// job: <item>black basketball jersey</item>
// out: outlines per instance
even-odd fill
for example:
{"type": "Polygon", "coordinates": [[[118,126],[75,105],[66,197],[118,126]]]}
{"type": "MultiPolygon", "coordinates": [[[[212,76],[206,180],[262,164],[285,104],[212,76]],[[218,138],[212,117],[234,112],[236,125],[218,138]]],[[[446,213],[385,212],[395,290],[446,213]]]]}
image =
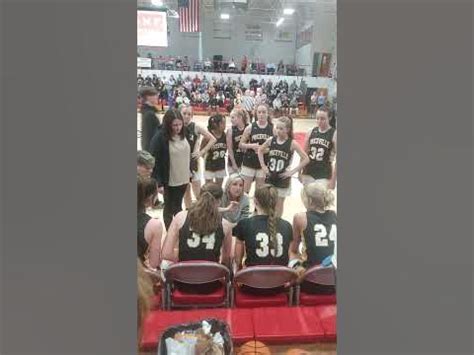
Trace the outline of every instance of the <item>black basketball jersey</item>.
{"type": "Polygon", "coordinates": [[[278,188],[287,188],[290,186],[291,178],[286,178],[284,179],[279,177],[279,173],[280,174],[287,170],[291,162],[293,156],[293,152],[291,151],[292,139],[287,139],[284,143],[280,144],[277,141],[277,137],[273,137],[271,141],[268,156],[267,166],[269,170],[270,174],[267,178],[266,182],[278,188]]]}
{"type": "MultiPolygon", "coordinates": [[[[243,151],[239,148],[239,144],[242,136],[245,129],[245,127],[241,130],[239,130],[237,126],[232,126],[232,141],[233,145],[232,148],[235,160],[239,168],[241,167],[243,159],[243,151]]],[[[232,166],[230,159],[228,159],[228,166],[232,166]]]]}
{"type": "MultiPolygon", "coordinates": [[[[273,136],[273,127],[271,123],[268,123],[265,128],[260,128],[257,123],[258,122],[253,122],[251,128],[249,143],[253,144],[258,143],[256,144],[262,145],[269,138],[273,136]]],[[[253,149],[249,149],[244,153],[243,160],[243,165],[250,168],[255,169],[260,169],[261,167],[259,162],[257,153],[253,149]]],[[[267,157],[267,153],[265,156],[265,162],[267,157]]]]}
{"type": "Polygon", "coordinates": [[[138,258],[143,262],[144,262],[146,253],[148,249],[148,243],[145,238],[145,228],[147,224],[152,218],[152,217],[145,213],[138,213],[137,216],[137,246],[138,258]]]}
{"type": "Polygon", "coordinates": [[[307,256],[309,266],[318,265],[327,257],[334,254],[334,247],[337,236],[337,217],[335,212],[331,210],[328,210],[323,213],[312,211],[306,212],[307,222],[307,226],[303,233],[307,256]]]}
{"type": "Polygon", "coordinates": [[[309,139],[309,150],[308,154],[310,161],[308,165],[304,168],[303,173],[311,176],[315,179],[329,179],[332,174],[332,167],[330,159],[333,148],[333,137],[336,129],[332,128],[322,134],[316,126],[311,132],[309,139]]]}
{"type": "Polygon", "coordinates": [[[246,257],[245,262],[246,266],[264,265],[288,265],[289,259],[288,251],[290,243],[292,239],[292,228],[290,223],[280,218],[277,218],[277,245],[272,245],[268,232],[268,216],[262,215],[259,215],[241,220],[233,230],[233,235],[245,243],[246,257]]]}
{"type": "Polygon", "coordinates": [[[214,233],[207,235],[202,235],[190,230],[189,222],[189,218],[187,215],[185,222],[179,232],[179,251],[178,255],[179,261],[198,260],[206,260],[208,261],[219,262],[224,235],[223,227],[222,226],[222,222],[214,233]]]}
{"type": "Polygon", "coordinates": [[[208,171],[217,171],[225,169],[225,157],[227,149],[226,135],[223,133],[220,138],[217,139],[216,143],[212,146],[207,153],[205,163],[205,169],[208,171]]]}
{"type": "MultiPolygon", "coordinates": [[[[190,146],[190,150],[191,154],[194,152],[195,146],[199,136],[198,135],[196,131],[196,126],[194,122],[190,122],[186,127],[185,129],[185,133],[186,139],[187,139],[190,146]]],[[[198,169],[198,160],[194,159],[191,158],[190,163],[190,168],[192,172],[196,172],[198,169]]]]}

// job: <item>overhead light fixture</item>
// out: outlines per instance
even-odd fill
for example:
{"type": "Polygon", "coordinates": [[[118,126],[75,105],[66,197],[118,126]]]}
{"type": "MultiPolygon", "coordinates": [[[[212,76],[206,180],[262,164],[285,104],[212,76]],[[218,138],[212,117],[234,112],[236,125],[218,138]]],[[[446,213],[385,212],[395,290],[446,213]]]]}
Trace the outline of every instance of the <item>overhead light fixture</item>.
{"type": "Polygon", "coordinates": [[[163,6],[163,1],[161,0],[152,0],[151,3],[155,6],[163,6]]]}
{"type": "Polygon", "coordinates": [[[282,16],[276,23],[276,25],[277,27],[281,25],[284,21],[284,19],[282,16]]]}
{"type": "Polygon", "coordinates": [[[226,13],[222,13],[220,16],[221,19],[226,20],[230,19],[230,15],[226,13]]]}
{"type": "Polygon", "coordinates": [[[283,10],[283,14],[286,15],[292,15],[295,11],[294,9],[290,8],[286,8],[283,10]]]}

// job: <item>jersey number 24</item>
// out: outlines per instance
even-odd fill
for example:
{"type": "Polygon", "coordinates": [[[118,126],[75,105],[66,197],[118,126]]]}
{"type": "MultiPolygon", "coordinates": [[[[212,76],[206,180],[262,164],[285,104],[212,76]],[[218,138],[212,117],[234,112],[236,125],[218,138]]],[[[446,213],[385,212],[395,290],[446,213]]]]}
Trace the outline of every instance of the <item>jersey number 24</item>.
{"type": "MultiPolygon", "coordinates": [[[[328,240],[328,232],[326,227],[322,224],[315,224],[314,228],[315,236],[315,243],[316,247],[326,247],[329,245],[328,240]]],[[[329,240],[334,241],[332,242],[336,241],[337,235],[337,228],[335,224],[332,224],[330,228],[329,235],[329,240]]]]}

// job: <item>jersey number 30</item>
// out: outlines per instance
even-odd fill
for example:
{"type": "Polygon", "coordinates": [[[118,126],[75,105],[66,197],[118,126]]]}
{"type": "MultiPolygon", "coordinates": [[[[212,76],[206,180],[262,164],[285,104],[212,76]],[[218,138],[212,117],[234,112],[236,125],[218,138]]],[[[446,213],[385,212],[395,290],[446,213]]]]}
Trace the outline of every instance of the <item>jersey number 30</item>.
{"type": "Polygon", "coordinates": [[[257,256],[263,258],[267,257],[271,253],[275,257],[281,257],[283,254],[283,236],[279,233],[276,234],[277,245],[276,246],[276,252],[273,247],[271,250],[269,247],[269,236],[265,233],[258,233],[256,236],[256,241],[259,242],[259,246],[256,250],[257,256]]]}
{"type": "MultiPolygon", "coordinates": [[[[328,238],[327,228],[322,224],[316,224],[314,227],[315,237],[315,241],[316,247],[327,247],[328,245],[328,238]]],[[[334,224],[330,226],[329,240],[333,241],[336,241],[337,235],[337,228],[335,224],[334,224]]]]}
{"type": "Polygon", "coordinates": [[[279,172],[283,170],[284,166],[284,161],[280,159],[271,158],[269,161],[269,170],[272,172],[279,172]]]}
{"type": "Polygon", "coordinates": [[[187,239],[187,245],[191,248],[196,248],[200,246],[200,244],[205,244],[205,248],[209,250],[210,250],[214,249],[215,241],[215,233],[208,235],[206,235],[202,236],[196,233],[192,233],[191,237],[187,239]]]}

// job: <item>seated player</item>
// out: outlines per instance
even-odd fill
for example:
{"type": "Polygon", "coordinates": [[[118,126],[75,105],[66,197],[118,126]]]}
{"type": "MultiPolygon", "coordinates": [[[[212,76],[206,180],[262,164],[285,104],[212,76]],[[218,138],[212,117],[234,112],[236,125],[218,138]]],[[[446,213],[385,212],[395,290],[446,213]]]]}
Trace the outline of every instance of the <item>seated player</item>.
{"type": "MultiPolygon", "coordinates": [[[[294,216],[293,223],[293,240],[290,250],[291,258],[290,265],[295,268],[302,274],[306,269],[316,265],[320,265],[335,254],[335,247],[337,239],[337,216],[335,211],[330,208],[334,202],[334,196],[331,190],[327,189],[323,183],[319,182],[315,182],[304,186],[302,193],[302,201],[307,211],[298,213],[294,216]],[[306,256],[299,252],[299,242],[303,242],[306,256]]],[[[334,293],[334,287],[322,286],[302,283],[302,290],[306,292],[317,293],[334,293]]]]}
{"type": "Polygon", "coordinates": [[[163,232],[163,227],[161,221],[150,216],[146,213],[146,209],[152,206],[157,193],[157,186],[156,181],[152,178],[138,176],[137,187],[137,245],[138,257],[141,261],[145,265],[154,269],[160,265],[161,241],[163,232]]]}
{"type": "MultiPolygon", "coordinates": [[[[189,210],[179,212],[173,219],[164,242],[162,252],[162,270],[166,269],[171,263],[176,262],[196,260],[205,261],[220,262],[226,266],[230,266],[230,262],[232,242],[232,229],[230,224],[222,218],[219,208],[223,193],[222,187],[214,183],[207,183],[202,186],[197,202],[193,204],[189,210]]],[[[220,285],[214,282],[212,285],[206,284],[201,287],[194,285],[190,288],[182,284],[178,285],[180,289],[206,293],[210,292],[220,285]]]]}

